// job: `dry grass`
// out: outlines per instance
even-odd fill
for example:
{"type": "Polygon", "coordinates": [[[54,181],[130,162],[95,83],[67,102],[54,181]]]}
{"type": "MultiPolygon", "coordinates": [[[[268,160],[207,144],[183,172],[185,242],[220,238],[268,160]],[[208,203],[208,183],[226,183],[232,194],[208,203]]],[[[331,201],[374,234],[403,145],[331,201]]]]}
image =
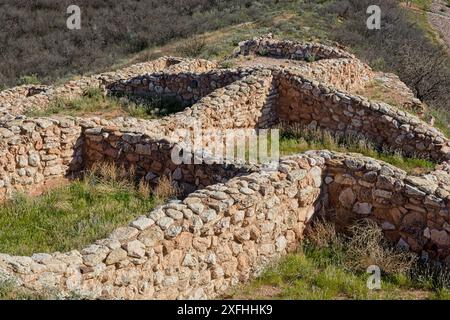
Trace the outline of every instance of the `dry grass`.
{"type": "Polygon", "coordinates": [[[394,274],[398,273],[405,274],[409,273],[413,269],[417,262],[417,256],[413,253],[395,249],[385,238],[381,229],[374,221],[365,219],[356,223],[349,228],[351,235],[346,246],[347,250],[346,254],[345,265],[349,270],[366,271],[369,266],[374,265],[379,266],[381,270],[387,274],[394,274]]]}
{"type": "Polygon", "coordinates": [[[174,183],[170,177],[166,176],[162,176],[158,181],[158,185],[154,188],[153,192],[154,196],[158,202],[162,202],[166,200],[166,199],[175,198],[180,195],[180,191],[178,187],[176,187],[174,183]]]}
{"type": "Polygon", "coordinates": [[[335,227],[332,223],[320,220],[313,223],[307,230],[307,242],[317,248],[333,248],[335,252],[345,251],[345,255],[343,255],[341,260],[344,267],[350,271],[361,272],[365,272],[369,266],[376,265],[386,274],[394,274],[398,273],[405,274],[409,273],[413,269],[417,262],[417,258],[415,254],[399,250],[393,247],[385,238],[382,229],[373,221],[368,219],[364,219],[356,222],[348,227],[348,235],[338,234],[335,227]]]}
{"type": "Polygon", "coordinates": [[[332,223],[317,219],[306,230],[306,238],[296,254],[291,254],[269,265],[258,278],[246,285],[235,289],[229,296],[233,298],[248,299],[300,299],[304,300],[381,299],[450,299],[450,274],[441,268],[420,265],[413,254],[395,250],[382,236],[382,230],[373,222],[364,220],[350,226],[346,235],[337,232],[332,223]],[[365,272],[370,265],[378,265],[382,271],[381,290],[370,290],[367,285],[370,274],[365,272]]]}

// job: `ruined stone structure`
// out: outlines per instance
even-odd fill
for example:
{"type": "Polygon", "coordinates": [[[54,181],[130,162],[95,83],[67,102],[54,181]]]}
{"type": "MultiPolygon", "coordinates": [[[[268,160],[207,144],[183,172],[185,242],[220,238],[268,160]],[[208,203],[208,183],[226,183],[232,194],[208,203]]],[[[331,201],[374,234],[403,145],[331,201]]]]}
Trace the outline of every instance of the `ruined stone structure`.
{"type": "Polygon", "coordinates": [[[50,102],[56,98],[72,99],[80,96],[85,89],[92,88],[104,87],[121,79],[128,79],[146,73],[153,73],[164,69],[173,72],[206,71],[217,67],[216,63],[205,60],[193,60],[181,58],[167,57],[163,57],[156,60],[137,64],[114,71],[95,75],[82,77],[81,79],[70,81],[60,86],[30,85],[25,85],[6,90],[0,92],[0,121],[5,121],[13,119],[27,110],[33,109],[40,110],[48,106],[50,102]]]}
{"type": "MultiPolygon", "coordinates": [[[[213,70],[214,63],[167,58],[149,64],[149,69],[130,68],[128,73],[110,77],[115,81],[95,82],[111,94],[166,95],[177,97],[187,105],[184,111],[158,120],[78,118],[66,117],[29,119],[18,116],[16,120],[3,122],[0,127],[0,188],[3,199],[15,192],[28,190],[56,177],[76,172],[98,161],[110,161],[135,167],[143,179],[153,182],[168,174],[188,195],[182,200],[174,200],[115,230],[108,238],[99,240],[82,250],[65,253],[37,253],[28,258],[0,254],[0,278],[11,277],[20,285],[35,291],[54,287],[64,295],[76,292],[92,298],[125,299],[213,298],[219,296],[232,286],[257,274],[266,263],[296,248],[310,219],[316,215],[322,215],[345,227],[353,219],[368,218],[377,222],[391,241],[424,257],[450,264],[450,223],[449,212],[450,188],[449,141],[443,134],[414,116],[383,103],[376,103],[346,91],[370,81],[371,69],[343,50],[311,43],[307,44],[258,38],[240,44],[236,54],[254,54],[310,61],[298,68],[270,67],[213,70]],[[260,166],[214,164],[178,165],[171,161],[171,152],[181,142],[173,133],[180,128],[270,128],[281,122],[296,123],[324,128],[332,132],[362,134],[379,146],[390,146],[408,155],[419,155],[440,163],[436,171],[423,176],[409,176],[403,171],[380,161],[353,154],[343,154],[327,151],[314,151],[282,158],[276,171],[266,171],[260,166]]],[[[22,93],[31,90],[22,87],[1,93],[2,109],[10,117],[15,117],[13,106],[19,106],[16,116],[29,107],[22,93]]]]}

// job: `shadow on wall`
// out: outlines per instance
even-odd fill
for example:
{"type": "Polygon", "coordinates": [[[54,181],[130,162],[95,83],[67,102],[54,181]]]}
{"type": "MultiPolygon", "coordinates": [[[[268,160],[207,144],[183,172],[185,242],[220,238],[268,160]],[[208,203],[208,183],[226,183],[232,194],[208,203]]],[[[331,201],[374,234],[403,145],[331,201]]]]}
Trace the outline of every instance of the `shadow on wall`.
{"type": "Polygon", "coordinates": [[[250,73],[242,70],[215,70],[202,73],[194,73],[190,72],[184,73],[157,73],[150,75],[139,76],[129,79],[117,81],[106,86],[107,92],[113,95],[137,97],[162,97],[175,98],[179,101],[186,107],[190,107],[204,97],[208,95],[217,89],[222,88],[240,79],[250,73]]]}

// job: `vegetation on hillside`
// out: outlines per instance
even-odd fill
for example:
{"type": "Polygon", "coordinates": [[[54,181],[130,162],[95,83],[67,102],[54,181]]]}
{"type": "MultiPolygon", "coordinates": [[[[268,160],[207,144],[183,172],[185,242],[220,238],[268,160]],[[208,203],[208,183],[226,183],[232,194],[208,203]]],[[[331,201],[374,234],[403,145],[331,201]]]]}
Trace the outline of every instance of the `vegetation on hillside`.
{"type": "Polygon", "coordinates": [[[45,82],[70,75],[97,71],[107,68],[130,55],[150,47],[160,45],[174,38],[181,38],[230,25],[253,20],[280,1],[276,0],[242,1],[238,0],[153,0],[149,1],[129,0],[116,1],[112,0],[80,0],[75,3],[70,0],[5,0],[0,2],[0,55],[2,59],[0,66],[0,86],[11,86],[21,83],[18,79],[28,75],[45,82]],[[66,12],[68,5],[77,4],[81,10],[81,30],[69,30],[65,24],[69,16],[66,12]]]}
{"type": "MultiPolygon", "coordinates": [[[[35,83],[39,81],[49,81],[72,74],[98,71],[130,59],[131,54],[137,53],[141,59],[163,52],[156,47],[178,38],[190,38],[174,46],[173,54],[211,58],[224,58],[240,40],[269,32],[281,37],[296,40],[340,41],[375,68],[396,73],[414,91],[418,98],[426,102],[435,110],[450,110],[450,58],[445,49],[436,39],[437,35],[428,25],[425,15],[400,6],[401,1],[393,0],[329,0],[313,1],[309,0],[209,1],[205,0],[173,1],[146,1],[128,0],[119,2],[107,0],[80,1],[78,5],[82,8],[82,29],[74,32],[64,27],[68,15],[64,12],[70,2],[66,0],[57,2],[48,0],[24,1],[7,0],[0,4],[0,21],[3,26],[0,36],[0,50],[3,62],[0,66],[0,85],[11,86],[20,83],[35,83]],[[367,6],[376,4],[382,8],[382,30],[368,30],[366,26],[367,6]],[[208,31],[222,29],[211,42],[208,31]],[[229,27],[243,22],[246,26],[229,27]]],[[[430,0],[414,0],[417,7],[426,8],[430,0]]]]}
{"type": "Polygon", "coordinates": [[[341,1],[329,1],[329,5],[320,10],[330,15],[330,20],[334,17],[338,27],[330,36],[335,40],[349,47],[360,57],[365,60],[373,67],[380,70],[396,73],[413,91],[417,97],[434,109],[450,111],[450,58],[445,47],[436,40],[436,34],[429,26],[425,15],[404,9],[399,5],[399,1],[391,0],[345,0],[341,1]],[[374,4],[379,5],[382,13],[381,22],[381,30],[370,30],[366,27],[365,20],[361,17],[367,17],[366,11],[368,7],[374,4]]]}

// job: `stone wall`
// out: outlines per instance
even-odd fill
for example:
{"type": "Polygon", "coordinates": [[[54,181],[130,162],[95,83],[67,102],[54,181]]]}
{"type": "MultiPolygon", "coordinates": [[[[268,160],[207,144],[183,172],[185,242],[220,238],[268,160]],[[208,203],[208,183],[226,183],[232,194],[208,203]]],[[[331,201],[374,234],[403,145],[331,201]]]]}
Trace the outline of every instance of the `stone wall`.
{"type": "Polygon", "coordinates": [[[160,177],[165,176],[170,177],[175,186],[185,195],[199,188],[205,187],[209,185],[225,181],[240,174],[251,172],[251,168],[220,164],[175,164],[172,160],[172,153],[178,150],[175,142],[164,139],[153,138],[144,134],[128,132],[122,132],[115,128],[104,128],[98,127],[85,130],[85,136],[86,152],[85,156],[86,166],[88,167],[97,162],[109,162],[128,168],[133,167],[136,171],[136,175],[143,178],[152,185],[157,185],[160,177]]]}
{"type": "Polygon", "coordinates": [[[175,97],[186,105],[192,105],[202,98],[217,89],[221,88],[234,82],[249,74],[249,70],[214,70],[203,73],[181,73],[163,72],[144,75],[129,79],[122,80],[111,84],[107,86],[108,91],[114,95],[160,96],[168,96],[175,97]]]}
{"type": "Polygon", "coordinates": [[[349,91],[355,91],[364,87],[372,78],[373,74],[369,67],[358,60],[354,59],[337,59],[333,60],[327,59],[329,60],[322,60],[308,64],[300,68],[299,73],[305,77],[330,85],[340,90],[349,91]]]}
{"type": "Polygon", "coordinates": [[[316,214],[325,214],[342,227],[354,219],[369,218],[378,222],[388,238],[401,247],[413,249],[424,257],[450,263],[449,212],[449,186],[437,177],[434,184],[429,179],[407,176],[403,171],[382,162],[360,156],[322,151],[315,151],[282,159],[278,170],[273,172],[254,172],[194,192],[182,201],[172,201],[135,220],[127,227],[118,228],[106,239],[102,239],[80,251],[75,250],[69,253],[35,254],[31,257],[16,257],[0,254],[0,268],[3,277],[14,277],[18,284],[33,290],[56,288],[64,294],[76,293],[87,295],[91,298],[142,299],[215,298],[239,282],[242,282],[259,273],[265,264],[288,252],[296,249],[308,221],[316,214]]]}
{"type": "Polygon", "coordinates": [[[56,119],[38,118],[39,119],[19,120],[11,121],[0,126],[0,200],[8,197],[14,193],[27,191],[38,187],[53,179],[81,169],[83,165],[83,141],[81,137],[81,128],[74,119],[66,118],[56,119]]]}
{"type": "Polygon", "coordinates": [[[235,52],[235,56],[242,55],[261,55],[267,57],[307,61],[308,63],[294,67],[290,67],[291,72],[295,70],[299,74],[317,81],[326,83],[341,90],[357,90],[365,86],[373,77],[373,73],[371,69],[368,65],[363,63],[353,55],[343,50],[317,43],[285,41],[276,40],[269,34],[268,36],[258,37],[247,41],[241,42],[235,52]]]}
{"type": "Polygon", "coordinates": [[[160,121],[161,126],[165,128],[167,134],[177,129],[190,128],[200,124],[202,129],[210,129],[214,128],[221,129],[256,128],[267,128],[272,126],[277,123],[278,118],[275,112],[275,107],[277,103],[278,93],[274,83],[272,73],[267,70],[258,70],[250,75],[245,77],[213,92],[199,101],[198,103],[182,112],[165,118],[160,121]]]}
{"type": "MultiPolygon", "coordinates": [[[[0,127],[0,198],[9,197],[13,192],[39,188],[41,184],[88,167],[94,163],[105,161],[136,168],[138,174],[154,184],[163,175],[167,175],[188,194],[186,198],[169,202],[117,229],[106,239],[102,239],[83,249],[64,253],[37,253],[30,257],[17,257],[0,253],[0,280],[11,277],[20,286],[33,290],[55,289],[65,295],[76,293],[93,298],[122,299],[213,298],[221,295],[234,285],[258,274],[265,265],[280,256],[296,249],[308,221],[315,215],[323,215],[343,228],[355,219],[370,218],[379,224],[388,238],[400,247],[410,249],[428,259],[435,259],[450,265],[450,220],[449,215],[450,179],[449,142],[441,133],[413,116],[383,103],[376,103],[344,91],[362,85],[371,71],[345,51],[320,45],[256,39],[240,45],[239,53],[256,52],[293,59],[317,60],[304,68],[258,67],[246,69],[207,71],[215,64],[198,60],[161,60],[147,64],[154,74],[142,76],[143,65],[120,74],[92,78],[113,93],[146,95],[155,94],[175,95],[191,106],[176,114],[157,120],[118,118],[110,120],[95,118],[83,119],[69,117],[5,120],[0,127]],[[258,166],[210,164],[177,164],[172,161],[172,153],[182,142],[177,129],[247,129],[270,128],[279,122],[284,122],[324,128],[333,132],[363,134],[378,145],[400,150],[409,155],[418,155],[442,162],[434,172],[420,176],[407,176],[405,172],[380,161],[352,154],[343,154],[327,151],[314,151],[282,158],[276,171],[267,171],[258,166]],[[165,72],[153,72],[164,68],[165,72]]],[[[23,94],[50,95],[50,91],[39,93],[39,89],[25,86],[1,93],[2,109],[20,113],[29,106],[7,102],[20,100],[23,94]]],[[[57,94],[66,97],[65,92],[78,92],[84,86],[77,82],[75,86],[68,84],[57,94]]],[[[208,146],[212,140],[204,139],[202,146],[208,146]]]]}
{"type": "Polygon", "coordinates": [[[312,42],[298,42],[286,40],[278,40],[274,39],[272,33],[264,36],[251,39],[239,43],[235,51],[235,55],[247,55],[252,54],[297,60],[316,61],[324,59],[356,59],[353,55],[344,50],[334,47],[312,42]]]}
{"type": "Polygon", "coordinates": [[[64,293],[76,292],[91,297],[138,299],[212,298],[226,291],[229,287],[247,279],[260,271],[262,266],[277,257],[296,248],[306,222],[314,213],[314,203],[320,193],[321,171],[316,160],[300,156],[297,162],[291,160],[283,165],[283,172],[275,172],[269,175],[258,173],[232,179],[224,184],[217,184],[191,194],[182,201],[173,201],[130,223],[130,226],[116,229],[107,239],[100,240],[80,251],[50,254],[36,254],[31,257],[14,257],[0,254],[0,268],[4,277],[13,275],[20,285],[37,291],[46,288],[56,288],[64,293]]]}
{"type": "Polygon", "coordinates": [[[344,155],[323,152],[319,153],[326,158],[326,170],[324,176],[323,199],[326,204],[325,215],[337,224],[345,228],[354,219],[369,218],[377,222],[384,232],[386,238],[401,248],[414,251],[426,260],[435,260],[441,261],[450,266],[450,219],[449,215],[450,193],[449,174],[440,170],[423,176],[409,176],[402,170],[390,165],[364,157],[357,158],[344,155]]]}
{"type": "MultiPolygon", "coordinates": [[[[268,128],[278,122],[274,110],[274,96],[273,79],[269,71],[257,76],[251,75],[222,88],[205,97],[192,107],[184,111],[160,120],[153,121],[145,126],[138,125],[123,130],[123,124],[111,123],[107,126],[99,126],[85,130],[86,152],[85,156],[87,165],[100,161],[106,161],[136,167],[138,175],[145,176],[149,181],[156,182],[161,175],[167,175],[180,184],[183,190],[191,190],[220,181],[220,176],[227,179],[235,176],[237,171],[231,166],[213,165],[176,165],[171,159],[174,146],[184,137],[177,134],[177,130],[184,129],[219,129],[224,135],[226,129],[252,128],[268,128]]],[[[210,142],[214,141],[214,131],[210,136],[203,136],[202,145],[206,150],[210,142]]]]}
{"type": "MultiPolygon", "coordinates": [[[[66,176],[98,161],[113,161],[118,163],[136,166],[138,173],[153,181],[162,175],[170,175],[181,184],[184,190],[191,190],[221,181],[220,176],[230,178],[236,174],[235,170],[216,167],[209,168],[205,165],[193,168],[188,166],[180,168],[171,161],[171,154],[174,144],[180,137],[174,135],[176,130],[198,127],[202,129],[268,128],[277,122],[274,107],[276,97],[270,72],[259,71],[258,77],[248,76],[216,91],[212,94],[203,98],[198,104],[179,113],[159,120],[151,121],[119,118],[110,120],[92,118],[88,119],[67,117],[17,120],[7,122],[0,127],[2,137],[0,150],[4,156],[0,185],[3,189],[0,194],[1,199],[8,198],[12,193],[33,190],[52,179],[66,176]]],[[[206,136],[203,142],[205,148],[208,143],[206,136]]]]}
{"type": "Polygon", "coordinates": [[[414,156],[427,157],[437,161],[442,161],[450,159],[449,141],[441,132],[425,123],[416,117],[384,103],[370,101],[363,97],[338,90],[321,83],[299,76],[284,70],[279,76],[279,90],[278,115],[281,122],[290,123],[299,123],[303,125],[316,126],[335,132],[364,135],[379,146],[384,146],[394,150],[400,150],[407,155],[414,156]]]}
{"type": "Polygon", "coordinates": [[[172,73],[187,72],[203,72],[217,67],[216,63],[201,59],[195,60],[181,58],[167,57],[163,57],[156,60],[140,63],[111,72],[104,73],[82,77],[81,79],[72,80],[60,86],[30,85],[26,85],[12,88],[0,92],[0,121],[8,121],[22,114],[28,110],[45,108],[52,101],[56,98],[71,99],[81,96],[86,89],[91,88],[102,88],[121,79],[129,79],[147,73],[154,73],[166,69],[172,73]]]}

